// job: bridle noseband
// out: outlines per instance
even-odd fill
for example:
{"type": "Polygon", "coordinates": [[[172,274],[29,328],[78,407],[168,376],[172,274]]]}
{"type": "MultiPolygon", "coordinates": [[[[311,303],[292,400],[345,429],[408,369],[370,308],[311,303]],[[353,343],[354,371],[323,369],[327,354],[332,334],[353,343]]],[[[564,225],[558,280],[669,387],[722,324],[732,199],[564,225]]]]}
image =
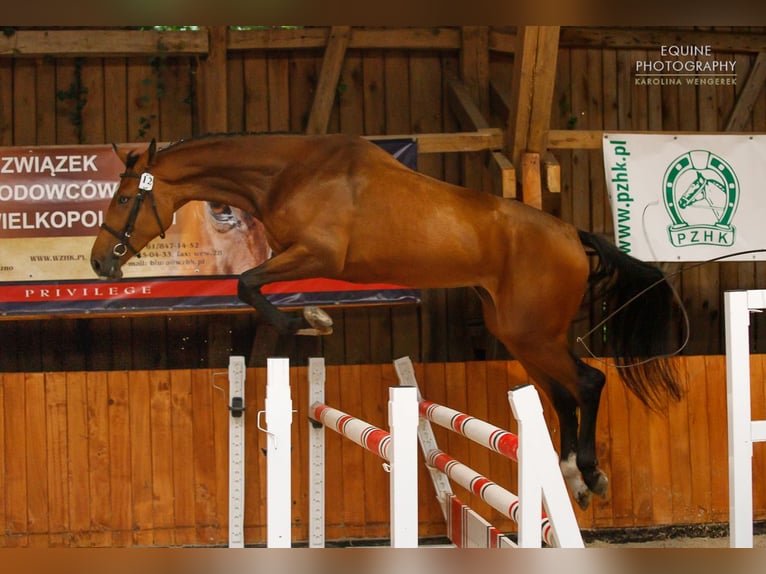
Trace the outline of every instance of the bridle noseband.
{"type": "Polygon", "coordinates": [[[113,254],[118,257],[124,256],[130,249],[137,257],[141,257],[140,253],[131,245],[129,240],[134,229],[137,218],[142,204],[147,195],[150,199],[153,212],[160,229],[160,237],[164,239],[165,235],[161,220],[153,193],[154,177],[147,170],[140,174],[127,171],[119,175],[121,179],[126,177],[139,179],[138,190],[136,196],[123,231],[121,233],[104,223],[100,226],[120,241],[113,247],[113,254]]]}

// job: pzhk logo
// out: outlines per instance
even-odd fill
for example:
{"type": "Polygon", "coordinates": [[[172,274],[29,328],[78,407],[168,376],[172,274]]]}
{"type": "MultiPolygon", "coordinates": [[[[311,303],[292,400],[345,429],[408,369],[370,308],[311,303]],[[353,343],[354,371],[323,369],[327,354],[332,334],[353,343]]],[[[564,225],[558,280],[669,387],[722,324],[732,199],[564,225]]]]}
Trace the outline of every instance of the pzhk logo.
{"type": "Polygon", "coordinates": [[[732,219],[736,210],[739,196],[739,184],[735,173],[729,164],[722,158],[706,150],[692,150],[675,159],[668,168],[663,179],[663,198],[672,223],[668,228],[671,243],[677,247],[696,245],[732,246],[735,239],[735,229],[732,224],[732,219]]]}

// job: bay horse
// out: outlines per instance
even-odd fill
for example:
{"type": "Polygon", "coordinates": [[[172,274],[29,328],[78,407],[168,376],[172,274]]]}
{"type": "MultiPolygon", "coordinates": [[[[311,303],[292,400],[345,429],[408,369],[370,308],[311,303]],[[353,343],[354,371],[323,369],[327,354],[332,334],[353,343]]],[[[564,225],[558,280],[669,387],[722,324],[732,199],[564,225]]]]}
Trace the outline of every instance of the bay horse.
{"type": "MultiPolygon", "coordinates": [[[[171,224],[174,212],[189,201],[207,201],[240,209],[262,222],[273,257],[240,275],[237,294],[285,334],[308,328],[306,316],[277,310],[260,292],[270,282],[321,277],[364,283],[391,283],[419,289],[472,287],[480,298],[487,327],[521,363],[537,386],[549,397],[560,422],[561,469],[577,504],[586,509],[593,493],[605,496],[609,480],[598,465],[595,446],[597,413],[605,375],[581,360],[568,347],[567,332],[591,283],[600,286],[612,310],[639,295],[642,303],[624,308],[606,323],[604,332],[625,383],[648,407],[656,406],[667,396],[678,399],[681,392],[660,343],[671,330],[673,292],[660,270],[619,251],[611,242],[520,202],[450,184],[411,170],[367,139],[342,135],[216,134],[178,142],[158,150],[153,140],[141,154],[114,147],[126,166],[120,184],[105,213],[104,223],[92,247],[91,264],[96,274],[104,278],[121,278],[121,266],[171,224]]],[[[307,316],[318,332],[329,330],[329,317],[318,312],[307,316]]]]}

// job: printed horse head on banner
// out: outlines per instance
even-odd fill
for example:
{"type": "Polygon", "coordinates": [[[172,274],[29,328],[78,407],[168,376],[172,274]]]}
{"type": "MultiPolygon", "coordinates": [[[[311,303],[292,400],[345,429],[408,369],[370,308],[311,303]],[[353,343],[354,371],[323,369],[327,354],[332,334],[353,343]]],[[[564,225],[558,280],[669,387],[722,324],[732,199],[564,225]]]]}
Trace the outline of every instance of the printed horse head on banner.
{"type": "MultiPolygon", "coordinates": [[[[590,285],[599,287],[609,314],[602,329],[621,378],[640,400],[650,406],[660,405],[665,397],[678,398],[681,394],[666,350],[675,325],[673,292],[661,270],[619,251],[611,242],[522,203],[442,181],[411,170],[366,138],[335,135],[217,134],[179,142],[158,151],[153,141],[141,155],[118,151],[126,166],[91,252],[92,267],[100,277],[120,278],[122,265],[171,224],[174,211],[192,200],[240,209],[261,222],[273,256],[239,275],[238,296],[283,333],[299,333],[309,326],[317,333],[329,333],[328,316],[317,312],[289,313],[277,308],[260,292],[264,284],[323,277],[361,283],[387,283],[422,289],[472,287],[481,302],[485,325],[523,366],[556,410],[560,429],[560,466],[577,503],[587,508],[592,494],[606,495],[608,480],[596,457],[596,421],[605,375],[568,349],[569,329],[590,285]]],[[[220,224],[234,224],[223,209],[220,224]]]]}
{"type": "Polygon", "coordinates": [[[697,171],[696,178],[687,188],[678,201],[678,204],[681,209],[685,209],[701,201],[705,201],[707,205],[702,207],[712,210],[716,218],[720,218],[721,213],[725,206],[715,203],[710,196],[712,191],[716,195],[723,195],[725,200],[725,191],[722,185],[715,180],[706,178],[701,171],[697,171]]]}

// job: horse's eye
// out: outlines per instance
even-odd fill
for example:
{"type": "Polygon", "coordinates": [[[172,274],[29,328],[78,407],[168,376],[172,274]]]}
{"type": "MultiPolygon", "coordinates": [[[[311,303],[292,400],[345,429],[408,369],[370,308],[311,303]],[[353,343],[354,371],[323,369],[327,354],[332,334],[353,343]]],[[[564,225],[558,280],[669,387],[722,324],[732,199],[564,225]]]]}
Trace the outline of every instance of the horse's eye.
{"type": "Polygon", "coordinates": [[[212,220],[212,224],[215,229],[220,232],[225,232],[239,226],[239,222],[231,207],[225,204],[214,202],[207,202],[207,209],[212,220]]]}
{"type": "Polygon", "coordinates": [[[119,204],[127,204],[130,198],[127,196],[121,195],[123,196],[119,196],[118,201],[119,204]]]}

